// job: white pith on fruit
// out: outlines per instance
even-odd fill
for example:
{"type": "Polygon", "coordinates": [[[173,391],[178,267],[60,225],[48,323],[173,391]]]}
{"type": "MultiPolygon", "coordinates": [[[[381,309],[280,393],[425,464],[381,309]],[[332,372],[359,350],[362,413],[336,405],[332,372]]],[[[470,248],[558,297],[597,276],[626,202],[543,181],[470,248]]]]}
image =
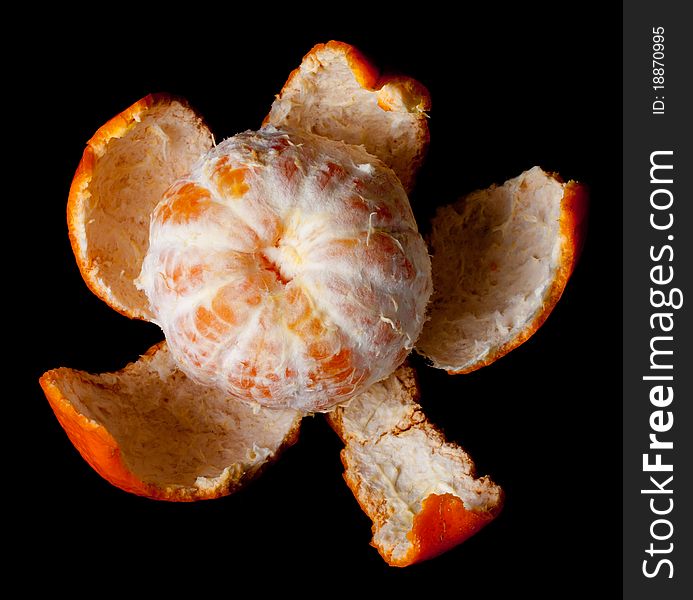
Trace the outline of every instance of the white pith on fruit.
{"type": "Polygon", "coordinates": [[[406,195],[394,173],[364,149],[309,134],[281,132],[272,127],[237,135],[220,143],[190,173],[171,187],[153,213],[149,249],[137,284],[146,292],[155,321],[162,327],[176,362],[193,380],[222,389],[234,397],[273,407],[290,407],[306,411],[327,410],[390,374],[404,359],[419,336],[431,288],[430,261],[406,195]]]}

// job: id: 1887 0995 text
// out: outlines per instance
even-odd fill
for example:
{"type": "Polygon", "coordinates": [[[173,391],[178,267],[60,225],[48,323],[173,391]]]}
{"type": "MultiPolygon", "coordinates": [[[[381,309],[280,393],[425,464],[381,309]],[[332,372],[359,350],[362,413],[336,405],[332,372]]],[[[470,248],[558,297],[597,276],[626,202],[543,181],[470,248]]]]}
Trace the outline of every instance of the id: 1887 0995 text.
{"type": "Polygon", "coordinates": [[[664,115],[664,27],[661,26],[652,28],[652,87],[655,95],[652,105],[652,114],[660,115],[664,115]]]}

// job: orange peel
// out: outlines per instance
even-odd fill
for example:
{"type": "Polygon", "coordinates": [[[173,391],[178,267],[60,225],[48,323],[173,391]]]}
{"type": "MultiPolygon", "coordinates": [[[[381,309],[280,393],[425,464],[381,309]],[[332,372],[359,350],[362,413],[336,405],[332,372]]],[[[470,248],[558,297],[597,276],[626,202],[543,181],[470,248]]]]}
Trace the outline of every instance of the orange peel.
{"type": "Polygon", "coordinates": [[[468,373],[491,364],[530,338],[546,320],[560,298],[576,265],[585,235],[588,198],[586,187],[573,181],[564,184],[559,176],[535,167],[501,185],[471,193],[454,204],[440,208],[433,219],[430,240],[433,251],[432,264],[435,291],[428,309],[428,319],[416,346],[416,351],[428,358],[434,366],[455,374],[468,373]]]}
{"type": "Polygon", "coordinates": [[[403,567],[432,558],[463,542],[493,520],[501,511],[503,500],[502,489],[487,477],[476,478],[474,462],[461,447],[448,441],[427,419],[417,401],[419,392],[413,368],[404,364],[387,379],[376,384],[344,406],[340,406],[327,416],[329,422],[345,443],[341,458],[345,468],[344,479],[364,511],[373,521],[373,545],[389,565],[403,567]]]}
{"type": "Polygon", "coordinates": [[[193,164],[213,146],[212,134],[186,101],[167,94],[149,94],[101,126],[88,142],[71,184],[67,207],[68,233],[78,266],[85,282],[92,292],[117,311],[131,318],[150,319],[146,297],[133,284],[148,246],[149,215],[161,198],[162,193],[175,181],[189,171],[193,164]]]}
{"type": "Polygon", "coordinates": [[[415,176],[425,157],[430,139],[426,113],[431,107],[430,94],[424,85],[414,79],[404,76],[379,76],[379,70],[356,48],[343,42],[331,41],[316,45],[304,56],[300,66],[291,73],[264,122],[285,129],[298,129],[351,144],[360,145],[393,169],[408,192],[413,188],[415,176]]]}
{"type": "Polygon", "coordinates": [[[164,342],[154,346],[136,362],[117,372],[97,375],[66,368],[46,372],[40,379],[40,383],[59,422],[82,457],[107,481],[125,491],[157,500],[190,501],[217,498],[231,493],[256,476],[285,449],[297,441],[301,415],[295,411],[257,410],[252,405],[228,401],[224,392],[195,384],[177,368],[164,342]]]}

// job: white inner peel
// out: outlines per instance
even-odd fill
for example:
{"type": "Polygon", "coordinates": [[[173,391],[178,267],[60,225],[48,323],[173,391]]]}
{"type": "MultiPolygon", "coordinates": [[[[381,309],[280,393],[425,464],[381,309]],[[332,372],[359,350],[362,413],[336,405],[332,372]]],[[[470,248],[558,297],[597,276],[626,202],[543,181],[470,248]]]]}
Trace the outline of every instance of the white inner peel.
{"type": "Polygon", "coordinates": [[[276,453],[288,435],[298,424],[299,415],[293,410],[260,410],[242,402],[230,401],[223,392],[195,384],[176,367],[167,348],[164,344],[154,356],[142,358],[120,372],[97,375],[68,370],[71,376],[57,378],[57,385],[79,413],[105,427],[118,443],[124,464],[141,481],[162,486],[213,487],[218,479],[229,476],[236,480],[245,474],[252,473],[276,453]]]}
{"type": "Polygon", "coordinates": [[[187,173],[191,167],[212,145],[211,135],[190,109],[174,101],[160,106],[155,105],[143,113],[122,137],[110,139],[96,158],[85,207],[83,246],[89,268],[95,270],[94,275],[115,299],[119,305],[135,311],[141,316],[149,316],[147,298],[133,285],[149,245],[149,220],[152,210],[159,202],[164,191],[176,180],[187,173]]]}
{"type": "Polygon", "coordinates": [[[417,350],[432,359],[438,367],[450,370],[463,370],[515,338],[528,328],[541,310],[560,263],[562,239],[560,232],[561,203],[565,185],[535,166],[530,170],[500,186],[473,193],[454,204],[439,209],[432,223],[432,232],[434,293],[429,308],[429,318],[417,343],[417,350]]]}
{"type": "Polygon", "coordinates": [[[374,544],[396,561],[404,559],[413,546],[407,535],[412,530],[415,516],[421,509],[424,500],[431,494],[451,494],[461,499],[467,510],[493,511],[501,503],[501,489],[486,477],[475,478],[474,462],[462,448],[447,441],[427,420],[415,398],[417,393],[413,370],[403,365],[387,379],[373,386],[330,414],[329,418],[346,443],[343,456],[346,471],[345,476],[361,505],[374,522],[374,544]]]}
{"type": "Polygon", "coordinates": [[[362,486],[362,493],[385,501],[388,515],[374,534],[373,540],[376,545],[391,552],[394,560],[402,560],[412,548],[412,542],[406,537],[413,527],[415,515],[421,511],[423,501],[431,494],[451,494],[461,499],[467,510],[484,510],[498,503],[499,489],[484,478],[474,479],[471,459],[457,446],[447,443],[437,432],[427,427],[417,426],[400,433],[383,435],[376,443],[364,445],[355,444],[347,445],[345,452],[345,462],[352,471],[352,476],[357,473],[362,486]]]}
{"type": "Polygon", "coordinates": [[[410,100],[398,86],[387,84],[379,91],[364,89],[355,78],[343,52],[325,48],[315,54],[308,55],[299,68],[299,74],[291,80],[273,104],[268,121],[281,129],[298,129],[355,145],[363,145],[372,154],[379,157],[395,171],[406,189],[410,188],[413,175],[413,163],[418,163],[422,149],[421,139],[426,135],[426,124],[421,122],[423,107],[412,106],[410,100]],[[391,110],[385,110],[377,103],[381,96],[386,100],[391,110]]]}

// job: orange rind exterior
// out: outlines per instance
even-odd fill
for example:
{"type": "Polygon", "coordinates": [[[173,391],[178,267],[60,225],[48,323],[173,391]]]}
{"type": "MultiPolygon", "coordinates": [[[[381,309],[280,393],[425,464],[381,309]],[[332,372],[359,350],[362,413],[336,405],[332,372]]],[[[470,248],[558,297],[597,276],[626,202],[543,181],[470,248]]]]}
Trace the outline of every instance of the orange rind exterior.
{"type": "MultiPolygon", "coordinates": [[[[391,567],[406,567],[437,557],[467,540],[495,519],[502,510],[502,502],[490,511],[474,511],[466,509],[461,499],[454,495],[449,494],[431,494],[424,499],[420,510],[414,517],[412,528],[406,535],[412,546],[405,556],[398,559],[371,540],[370,545],[376,549],[382,558],[391,567]]],[[[373,521],[372,534],[375,535],[384,516],[373,512],[373,507],[361,500],[359,491],[361,484],[358,478],[353,476],[344,460],[344,453],[342,453],[342,462],[345,468],[343,478],[357,501],[362,511],[373,521]]]]}
{"type": "Polygon", "coordinates": [[[404,558],[395,561],[391,556],[384,556],[385,560],[392,566],[403,567],[434,558],[467,540],[495,518],[501,508],[492,512],[472,511],[465,508],[461,499],[450,493],[441,495],[432,494],[424,499],[421,510],[415,515],[412,530],[406,535],[412,543],[412,548],[404,558]]]}

